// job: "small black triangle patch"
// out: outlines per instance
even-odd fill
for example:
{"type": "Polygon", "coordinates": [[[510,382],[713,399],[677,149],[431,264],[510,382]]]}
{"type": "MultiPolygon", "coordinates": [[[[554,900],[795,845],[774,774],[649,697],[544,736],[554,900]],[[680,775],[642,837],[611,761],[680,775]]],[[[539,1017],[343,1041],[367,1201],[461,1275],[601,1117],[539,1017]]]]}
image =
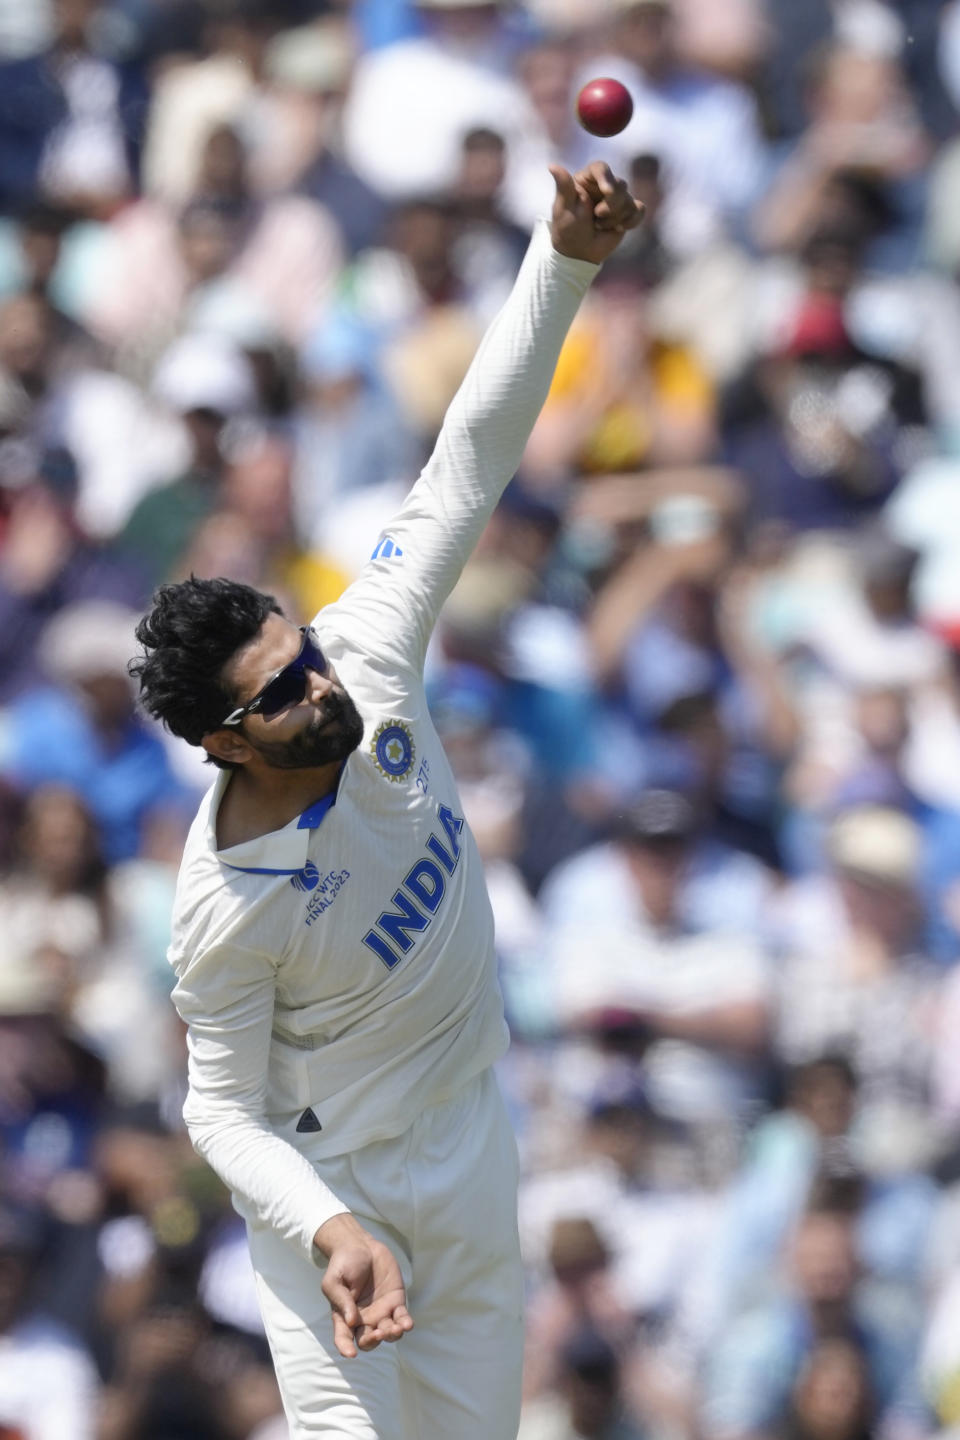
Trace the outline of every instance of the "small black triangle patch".
{"type": "Polygon", "coordinates": [[[322,1126],[312,1109],[308,1107],[301,1116],[296,1127],[297,1133],[314,1133],[322,1130],[322,1126]]]}

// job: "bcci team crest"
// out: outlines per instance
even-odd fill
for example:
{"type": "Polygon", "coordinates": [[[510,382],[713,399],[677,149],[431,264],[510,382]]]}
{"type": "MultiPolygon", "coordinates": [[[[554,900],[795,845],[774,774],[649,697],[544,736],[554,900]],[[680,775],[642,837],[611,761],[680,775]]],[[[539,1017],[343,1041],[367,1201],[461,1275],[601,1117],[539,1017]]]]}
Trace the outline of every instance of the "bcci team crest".
{"type": "Polygon", "coordinates": [[[398,782],[407,776],[413,767],[415,750],[412,734],[408,726],[398,720],[389,720],[381,723],[377,729],[371,742],[370,750],[378,769],[392,782],[398,782]]]}

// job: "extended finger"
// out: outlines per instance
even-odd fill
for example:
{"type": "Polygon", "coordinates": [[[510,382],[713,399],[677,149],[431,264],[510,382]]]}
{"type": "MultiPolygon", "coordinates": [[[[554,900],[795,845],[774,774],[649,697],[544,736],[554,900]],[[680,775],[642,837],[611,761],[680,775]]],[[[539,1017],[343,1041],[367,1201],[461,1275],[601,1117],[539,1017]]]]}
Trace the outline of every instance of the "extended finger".
{"type": "Polygon", "coordinates": [[[635,203],[625,180],[615,179],[612,185],[608,187],[596,186],[595,195],[598,209],[605,207],[612,211],[625,211],[635,203]]]}
{"type": "Polygon", "coordinates": [[[357,1354],[357,1346],[353,1328],[349,1326],[341,1314],[336,1309],[333,1313],[333,1321],[334,1341],[337,1351],[345,1358],[355,1358],[357,1354]]]}
{"type": "Polygon", "coordinates": [[[323,1291],[335,1315],[341,1316],[344,1322],[352,1331],[360,1322],[361,1316],[354,1296],[350,1288],[339,1279],[332,1276],[328,1270],[322,1286],[323,1291]]]}
{"type": "Polygon", "coordinates": [[[569,171],[559,165],[549,165],[549,170],[555,183],[557,197],[570,208],[576,208],[578,201],[578,193],[574,178],[569,171]]]}
{"type": "Polygon", "coordinates": [[[609,195],[614,193],[619,184],[626,184],[616,177],[608,164],[602,161],[594,161],[582,170],[577,172],[576,179],[582,183],[597,196],[609,195]]]}

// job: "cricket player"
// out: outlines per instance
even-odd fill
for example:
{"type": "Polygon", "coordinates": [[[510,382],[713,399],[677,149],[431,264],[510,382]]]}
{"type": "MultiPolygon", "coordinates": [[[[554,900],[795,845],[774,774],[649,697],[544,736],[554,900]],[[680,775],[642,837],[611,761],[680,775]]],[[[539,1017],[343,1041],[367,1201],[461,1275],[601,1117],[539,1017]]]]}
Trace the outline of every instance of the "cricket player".
{"type": "Polygon", "coordinates": [[[170,956],[177,978],[173,1001],[188,1027],[189,1091],[184,1114],[194,1146],[226,1183],[247,1226],[262,1310],[292,1436],[374,1440],[516,1440],[522,1355],[522,1278],[516,1226],[517,1151],[491,1069],[509,1041],[496,976],[492,919],[480,860],[426,704],[422,680],[425,649],[438,614],[519,460],[550,383],[562,341],[596,269],[641,215],[625,184],[597,161],[574,176],[556,167],[553,218],[538,225],[513,292],[485,337],[446,419],[433,454],[357,580],[308,627],[296,628],[269,596],[222,578],[162,586],[137,630],[142,652],[132,664],[146,709],[190,742],[202,745],[220,771],[190,830],[178,883],[170,956]]]}

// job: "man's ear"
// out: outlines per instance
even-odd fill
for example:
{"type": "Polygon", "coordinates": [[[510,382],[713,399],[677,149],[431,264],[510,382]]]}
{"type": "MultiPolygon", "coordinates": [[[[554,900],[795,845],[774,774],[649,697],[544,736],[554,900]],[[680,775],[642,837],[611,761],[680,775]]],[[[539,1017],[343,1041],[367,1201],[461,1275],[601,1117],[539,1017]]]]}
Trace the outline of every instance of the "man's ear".
{"type": "Polygon", "coordinates": [[[228,727],[212,731],[202,737],[201,745],[212,757],[234,764],[246,764],[252,753],[252,749],[239,730],[228,727]]]}

